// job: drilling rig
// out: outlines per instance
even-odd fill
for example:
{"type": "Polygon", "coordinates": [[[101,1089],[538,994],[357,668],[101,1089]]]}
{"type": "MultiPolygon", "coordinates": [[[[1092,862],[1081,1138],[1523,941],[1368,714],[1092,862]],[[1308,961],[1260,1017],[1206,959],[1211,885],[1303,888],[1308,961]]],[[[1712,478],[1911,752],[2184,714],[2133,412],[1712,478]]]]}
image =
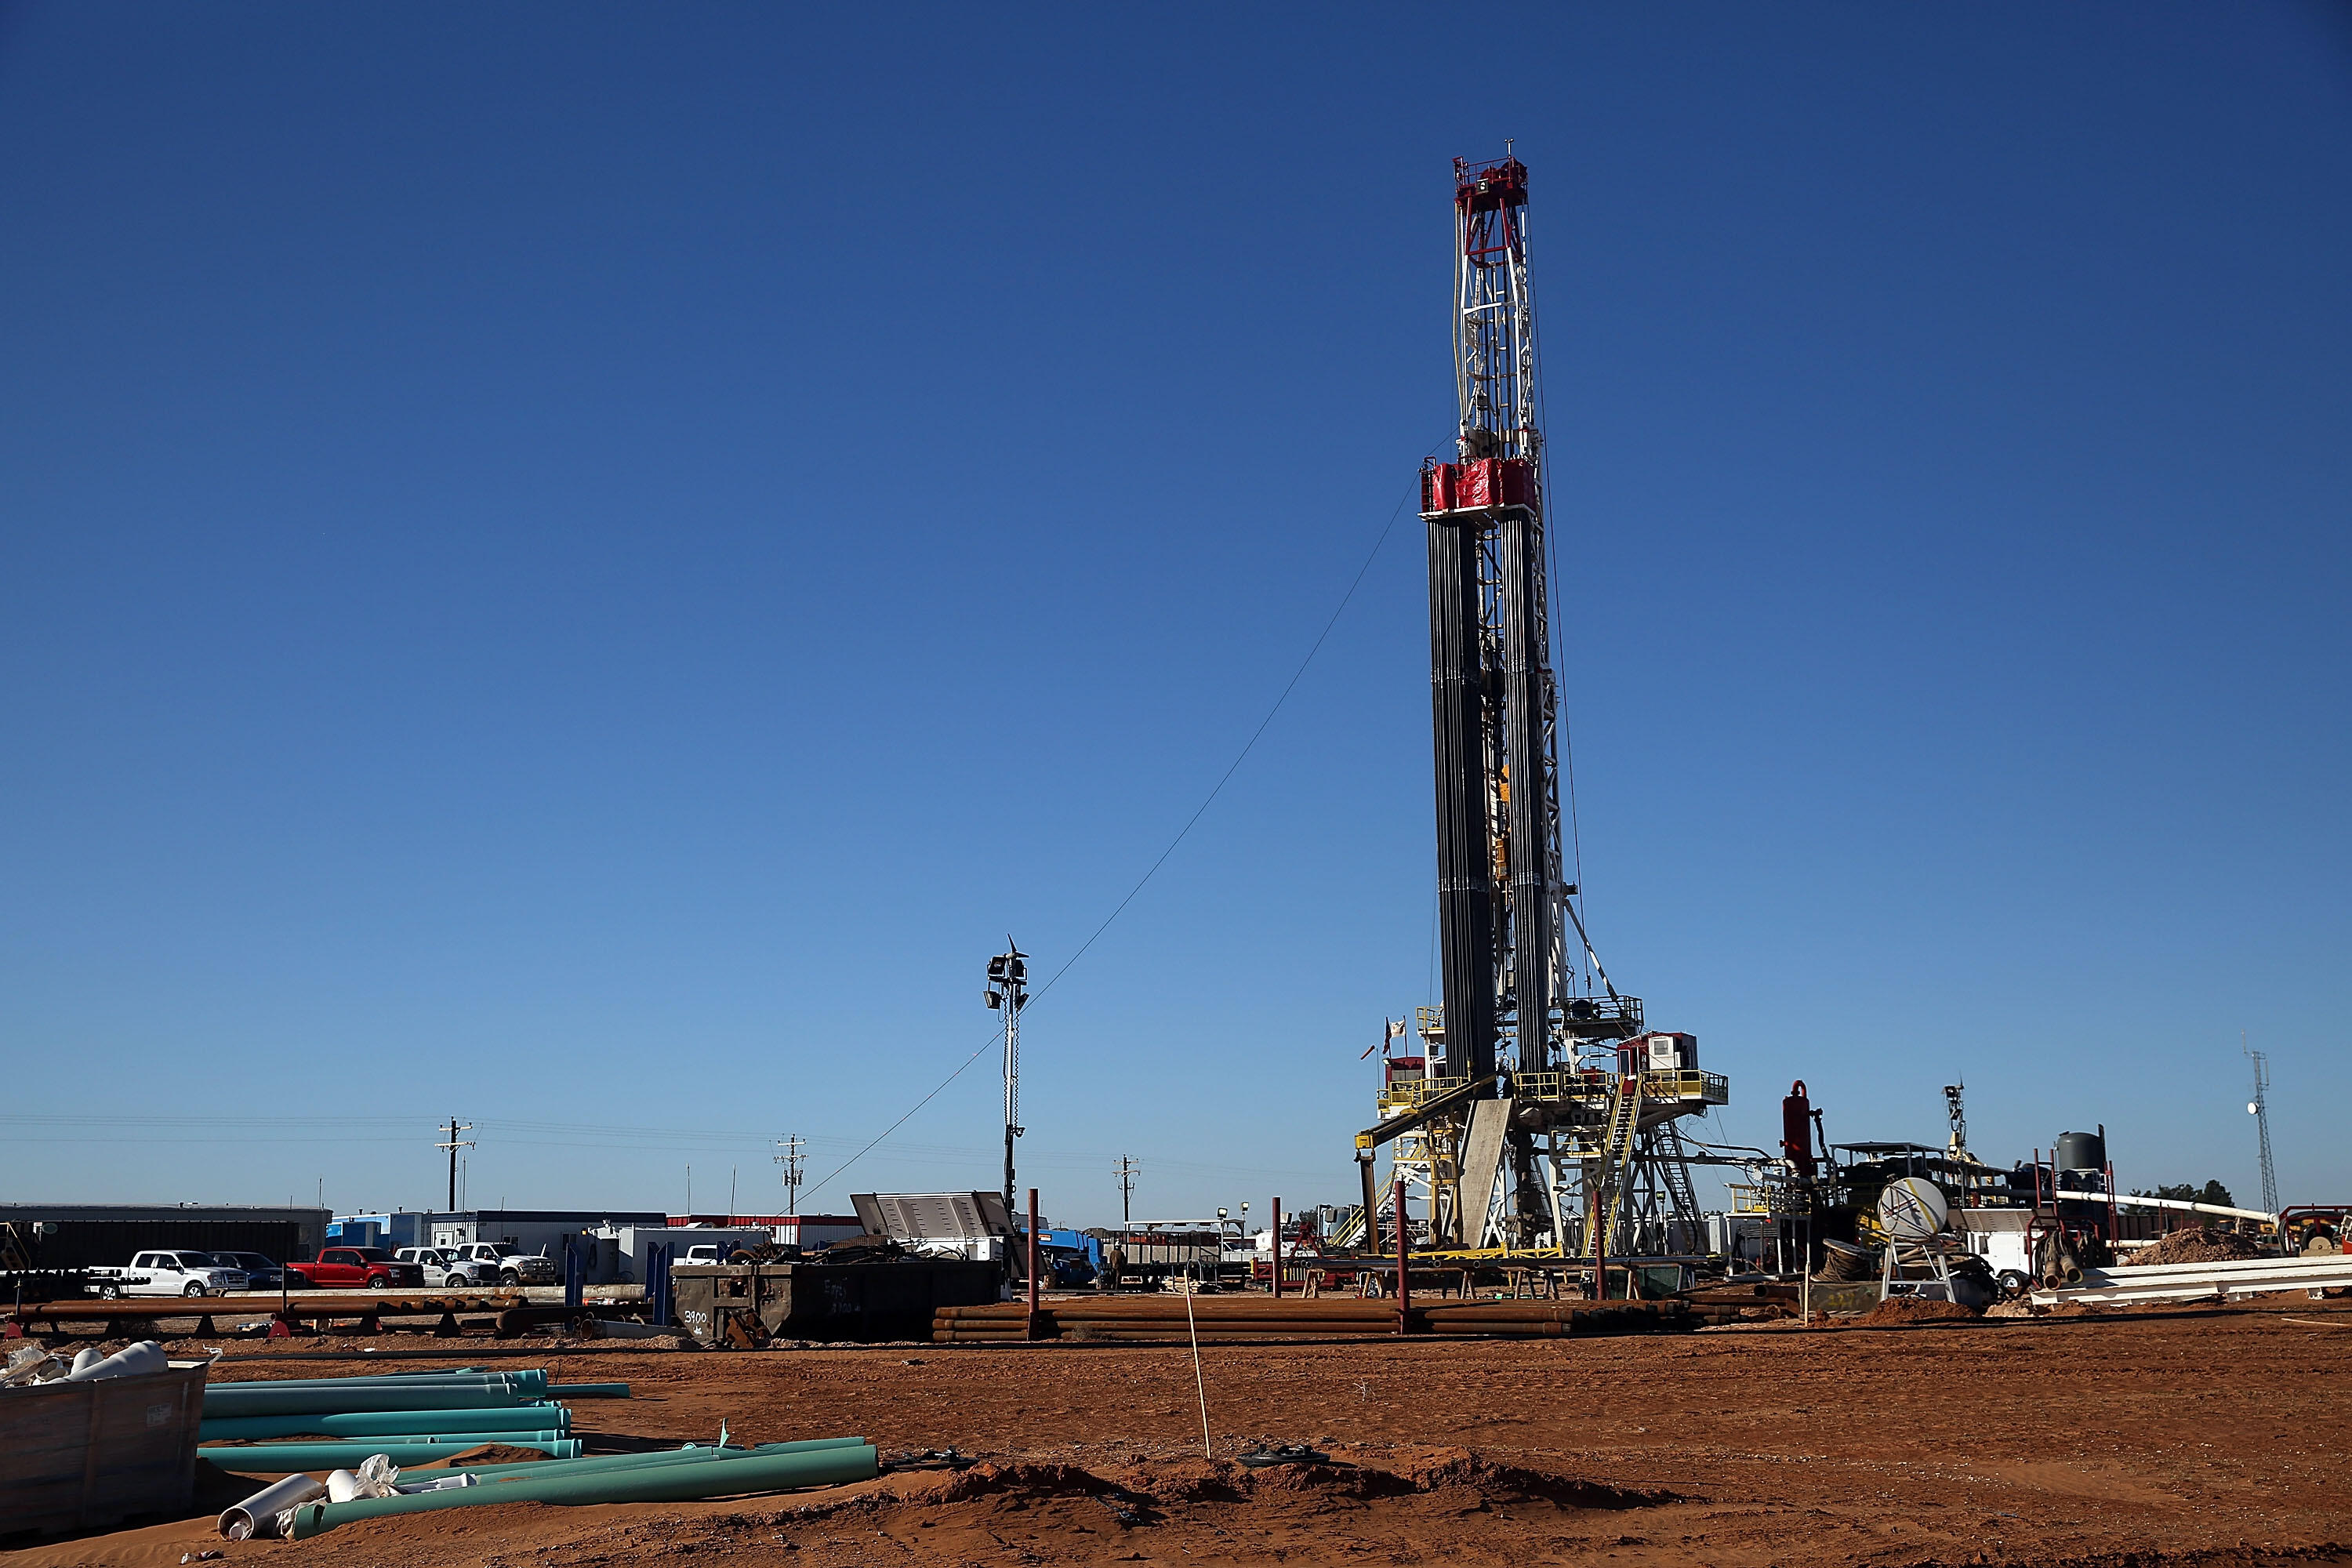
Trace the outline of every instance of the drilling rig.
{"type": "Polygon", "coordinates": [[[1421,1056],[1383,1055],[1378,1123],[1357,1137],[1366,1222],[1379,1219],[1382,1189],[1424,1205],[1417,1227],[1433,1250],[1634,1256],[1691,1250],[1700,1224],[1677,1121],[1728,1100],[1725,1079],[1698,1071],[1694,1037],[1647,1029],[1640,998],[1620,994],[1601,969],[1562,864],[1559,748],[1536,329],[1527,252],[1528,168],[1508,154],[1485,163],[1455,159],[1453,342],[1459,419],[1454,462],[1425,459],[1419,481],[1427,531],[1442,1006],[1420,1009],[1421,1056]],[[1401,1188],[1374,1183],[1374,1160],[1386,1146],[1401,1188]]]}

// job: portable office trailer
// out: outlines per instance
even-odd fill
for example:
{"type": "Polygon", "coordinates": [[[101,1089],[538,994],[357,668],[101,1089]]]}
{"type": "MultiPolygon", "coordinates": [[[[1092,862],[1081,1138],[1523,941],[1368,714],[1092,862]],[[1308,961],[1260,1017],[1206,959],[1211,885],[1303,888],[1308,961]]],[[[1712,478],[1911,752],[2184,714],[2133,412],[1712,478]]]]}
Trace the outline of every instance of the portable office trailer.
{"type": "Polygon", "coordinates": [[[549,1211],[501,1209],[427,1215],[429,1236],[416,1246],[453,1247],[478,1242],[504,1244],[519,1251],[561,1258],[566,1241],[585,1236],[601,1236],[621,1226],[666,1226],[667,1215],[659,1212],[630,1211],[549,1211]]]}

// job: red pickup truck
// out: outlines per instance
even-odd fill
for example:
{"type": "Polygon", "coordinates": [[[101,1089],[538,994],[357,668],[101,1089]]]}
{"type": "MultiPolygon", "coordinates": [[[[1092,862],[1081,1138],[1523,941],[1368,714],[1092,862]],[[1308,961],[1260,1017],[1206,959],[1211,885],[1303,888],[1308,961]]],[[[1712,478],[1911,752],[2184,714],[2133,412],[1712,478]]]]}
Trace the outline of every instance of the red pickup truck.
{"type": "Polygon", "coordinates": [[[421,1288],[426,1283],[420,1265],[397,1259],[382,1248],[337,1247],[323,1249],[315,1261],[289,1261],[283,1267],[289,1285],[313,1289],[343,1288],[385,1289],[421,1288]]]}

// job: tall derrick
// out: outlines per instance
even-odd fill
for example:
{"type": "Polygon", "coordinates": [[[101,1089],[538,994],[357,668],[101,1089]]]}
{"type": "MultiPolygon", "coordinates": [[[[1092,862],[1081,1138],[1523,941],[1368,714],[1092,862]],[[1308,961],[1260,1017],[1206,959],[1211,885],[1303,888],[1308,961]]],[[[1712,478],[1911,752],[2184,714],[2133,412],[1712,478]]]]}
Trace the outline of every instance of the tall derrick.
{"type": "Polygon", "coordinates": [[[1679,1121],[1727,1101],[1727,1081],[1698,1069],[1693,1036],[1647,1032],[1641,999],[1617,993],[1593,956],[1562,868],[1557,731],[1535,322],[1527,252],[1528,170],[1510,156],[1480,164],[1456,159],[1454,343],[1459,422],[1454,461],[1423,464],[1421,513],[1428,526],[1433,723],[1443,1008],[1421,1008],[1422,1057],[1384,1056],[1378,1123],[1357,1135],[1367,1236],[1384,1236],[1373,1161],[1391,1147],[1392,1194],[1426,1202],[1426,1242],[1435,1250],[1502,1248],[1590,1258],[1676,1252],[1696,1245],[1698,1218],[1679,1121]],[[1573,929],[1583,963],[1571,967],[1564,931],[1573,929]]]}
{"type": "Polygon", "coordinates": [[[1456,279],[1454,342],[1459,412],[1456,462],[1423,466],[1422,513],[1429,529],[1433,722],[1446,1075],[1479,1079],[1495,1073],[1506,1031],[1523,1071],[1552,1065],[1551,1005],[1565,990],[1555,908],[1559,896],[1555,704],[1549,657],[1534,320],[1526,252],[1527,168],[1510,157],[1480,165],[1455,160],[1456,279]]]}

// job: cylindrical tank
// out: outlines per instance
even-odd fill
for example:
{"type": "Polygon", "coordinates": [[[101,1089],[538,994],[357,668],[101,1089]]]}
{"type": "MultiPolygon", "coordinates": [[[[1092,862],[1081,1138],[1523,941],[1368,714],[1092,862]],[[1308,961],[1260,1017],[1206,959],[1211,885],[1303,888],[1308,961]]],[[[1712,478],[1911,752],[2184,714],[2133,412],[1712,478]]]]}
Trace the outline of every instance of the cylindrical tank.
{"type": "Polygon", "coordinates": [[[2062,1171],[2102,1171],[2107,1163],[2103,1132],[2067,1131],[2060,1133],[2055,1145],[2055,1166],[2062,1171]]]}
{"type": "Polygon", "coordinates": [[[1805,1082],[1797,1079],[1783,1102],[1783,1152],[1801,1179],[1811,1181],[1816,1176],[1817,1163],[1811,1149],[1811,1110],[1805,1082]]]}

